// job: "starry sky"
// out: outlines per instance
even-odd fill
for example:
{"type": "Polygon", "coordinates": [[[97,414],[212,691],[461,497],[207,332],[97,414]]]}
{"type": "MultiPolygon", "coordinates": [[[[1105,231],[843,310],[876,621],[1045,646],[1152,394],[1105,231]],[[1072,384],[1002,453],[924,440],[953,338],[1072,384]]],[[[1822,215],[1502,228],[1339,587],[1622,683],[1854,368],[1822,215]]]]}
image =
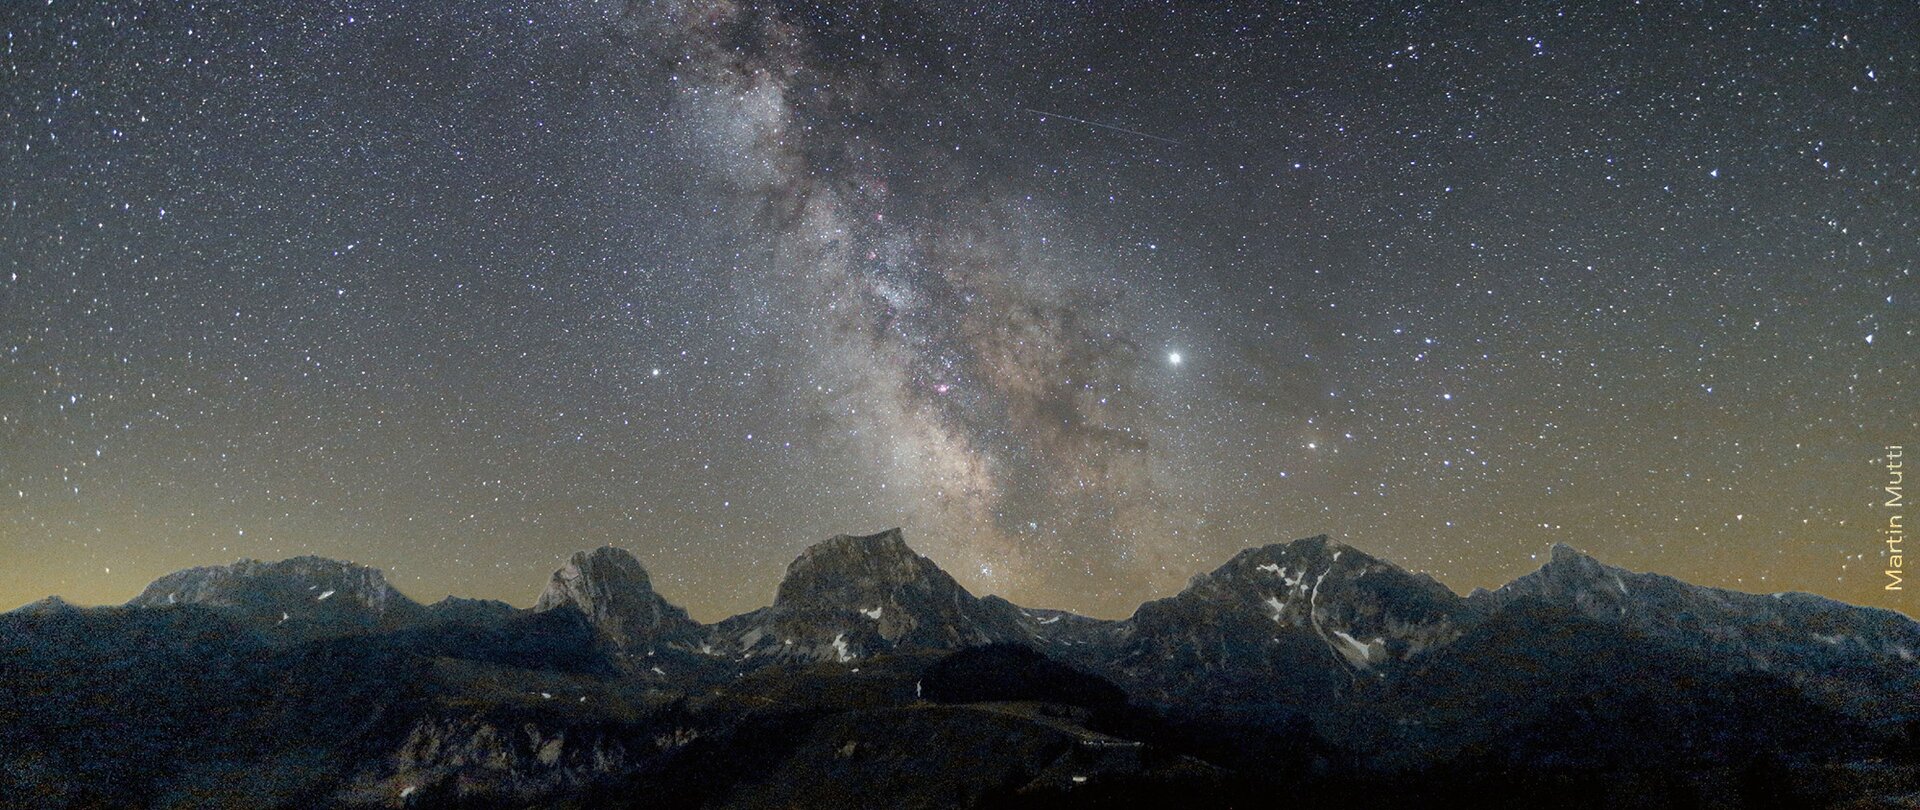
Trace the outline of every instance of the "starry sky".
{"type": "Polygon", "coordinates": [[[664,595],[708,621],[768,603],[787,562],[812,541],[893,527],[975,592],[1117,618],[1246,547],[1325,532],[1466,592],[1536,569],[1557,540],[1623,566],[1746,591],[1804,590],[1920,614],[1908,596],[1882,591],[1882,446],[1919,444],[1920,12],[1910,3],[1062,3],[361,0],[252,3],[34,0],[0,8],[0,601],[122,602],[155,576],[192,565],[315,554],[376,565],[422,602],[452,593],[527,604],[568,552],[611,542],[635,551],[664,595]]]}

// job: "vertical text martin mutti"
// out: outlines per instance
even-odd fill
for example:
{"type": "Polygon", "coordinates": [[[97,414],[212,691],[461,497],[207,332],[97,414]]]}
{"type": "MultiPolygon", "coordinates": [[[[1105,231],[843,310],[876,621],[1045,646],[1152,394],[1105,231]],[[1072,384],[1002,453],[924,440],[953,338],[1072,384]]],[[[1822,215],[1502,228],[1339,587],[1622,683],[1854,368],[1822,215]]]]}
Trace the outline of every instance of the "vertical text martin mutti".
{"type": "Polygon", "coordinates": [[[1887,496],[1882,506],[1894,511],[1889,514],[1882,532],[1886,537],[1887,553],[1887,566],[1884,572],[1889,579],[1884,590],[1902,590],[1904,562],[1903,546],[1904,534],[1902,507],[1903,501],[1903,451],[1901,445],[1886,446],[1885,464],[1888,476],[1884,491],[1887,496]]]}

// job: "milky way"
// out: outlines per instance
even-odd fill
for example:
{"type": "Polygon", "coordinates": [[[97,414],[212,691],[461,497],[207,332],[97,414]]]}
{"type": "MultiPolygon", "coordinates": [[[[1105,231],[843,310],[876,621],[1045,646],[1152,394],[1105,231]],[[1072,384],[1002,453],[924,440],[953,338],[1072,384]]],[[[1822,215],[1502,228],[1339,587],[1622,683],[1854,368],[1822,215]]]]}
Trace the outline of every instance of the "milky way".
{"type": "MultiPolygon", "coordinates": [[[[1139,368],[1155,356],[1143,348],[1134,290],[1091,272],[1087,256],[1048,244],[1047,213],[991,179],[971,178],[934,148],[889,149],[867,110],[906,103],[909,91],[886,58],[830,63],[793,24],[748,6],[698,4],[686,7],[634,8],[636,57],[666,61],[678,73],[677,119],[697,122],[712,133],[708,167],[727,190],[727,212],[771,240],[764,251],[746,260],[734,284],[740,307],[784,339],[801,341],[817,364],[800,369],[834,421],[892,491],[888,496],[930,532],[920,541],[976,568],[993,585],[1098,571],[1130,591],[1169,536],[1152,474],[1151,394],[1139,368]]],[[[914,100],[919,106],[967,103],[936,89],[943,98],[914,100]]]]}
{"type": "Polygon", "coordinates": [[[1806,590],[1913,612],[1880,586],[1882,448],[1918,444],[1914,233],[1920,233],[1920,17],[1908,2],[1654,7],[1212,3],[646,2],[488,3],[458,0],[153,5],[53,0],[0,14],[0,599],[122,602],[159,574],[196,564],[313,554],[378,565],[416,599],[455,593],[526,603],[571,551],[611,543],[634,550],[664,594],[706,621],[767,603],[787,561],[822,537],[903,527],[908,541],[977,592],[1117,617],[1246,547],[1324,533],[1468,591],[1531,571],[1552,542],[1568,542],[1611,563],[1746,591],[1806,590]]]}

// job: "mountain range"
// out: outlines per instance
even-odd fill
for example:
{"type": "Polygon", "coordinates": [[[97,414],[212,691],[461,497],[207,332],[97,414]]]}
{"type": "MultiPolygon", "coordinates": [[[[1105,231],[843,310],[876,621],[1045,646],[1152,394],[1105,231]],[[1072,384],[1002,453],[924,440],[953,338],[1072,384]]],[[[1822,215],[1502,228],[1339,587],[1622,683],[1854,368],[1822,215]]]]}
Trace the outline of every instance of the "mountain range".
{"type": "Polygon", "coordinates": [[[548,806],[600,807],[1329,806],[1366,800],[1435,807],[1920,807],[1920,624],[1900,614],[1799,593],[1749,595],[1621,569],[1557,544],[1545,566],[1498,589],[1467,594],[1323,536],[1248,549],[1123,620],[1096,619],[973,595],[893,531],[821,541],[794,559],[770,606],[704,625],[658,594],[640,561],[614,546],[576,553],[554,574],[532,608],[454,597],[423,606],[392,588],[377,569],[315,557],[186,569],[158,579],[124,607],[78,608],[51,597],[0,616],[0,805],[26,807],[171,806],[263,807],[548,806]]]}

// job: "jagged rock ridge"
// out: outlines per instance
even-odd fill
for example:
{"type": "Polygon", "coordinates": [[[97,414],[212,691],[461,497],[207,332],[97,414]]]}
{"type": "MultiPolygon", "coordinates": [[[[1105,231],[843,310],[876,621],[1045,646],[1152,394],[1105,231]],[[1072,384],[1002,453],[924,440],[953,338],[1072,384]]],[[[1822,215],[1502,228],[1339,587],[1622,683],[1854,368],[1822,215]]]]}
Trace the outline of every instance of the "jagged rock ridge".
{"type": "Polygon", "coordinates": [[[1546,565],[1500,589],[1463,598],[1436,582],[1321,536],[1249,549],[1122,621],[1105,621],[974,596],[892,531],[817,543],[793,561],[772,605],[704,627],[659,595],[633,555],[611,547],[573,554],[531,610],[453,597],[424,609],[392,590],[376,570],[315,558],[192,569],[162,577],[125,608],[75,608],[51,598],[0,617],[0,792],[66,804],[146,804],[155,796],[227,796],[239,804],[328,795],[332,804],[389,806],[466,800],[597,805],[593,797],[664,794],[664,804],[727,806],[840,797],[848,784],[910,804],[921,796],[994,804],[1008,792],[1071,795],[1110,778],[1167,787],[1171,797],[1250,774],[1324,772],[1337,759],[1364,781],[1455,761],[1510,770],[1569,767],[1588,773],[1692,767],[1706,792],[1730,790],[1714,781],[1760,753],[1907,775],[1889,760],[1910,716],[1920,627],[1902,615],[1799,594],[1745,595],[1622,570],[1560,546],[1546,565]],[[955,745],[996,766],[953,768],[955,745]],[[1156,732],[1155,717],[1179,722],[1178,733],[1156,732]],[[109,774],[74,789],[73,773],[109,774]],[[102,728],[145,729],[105,739],[102,728]],[[937,755],[914,747],[937,737],[937,755]]]}

